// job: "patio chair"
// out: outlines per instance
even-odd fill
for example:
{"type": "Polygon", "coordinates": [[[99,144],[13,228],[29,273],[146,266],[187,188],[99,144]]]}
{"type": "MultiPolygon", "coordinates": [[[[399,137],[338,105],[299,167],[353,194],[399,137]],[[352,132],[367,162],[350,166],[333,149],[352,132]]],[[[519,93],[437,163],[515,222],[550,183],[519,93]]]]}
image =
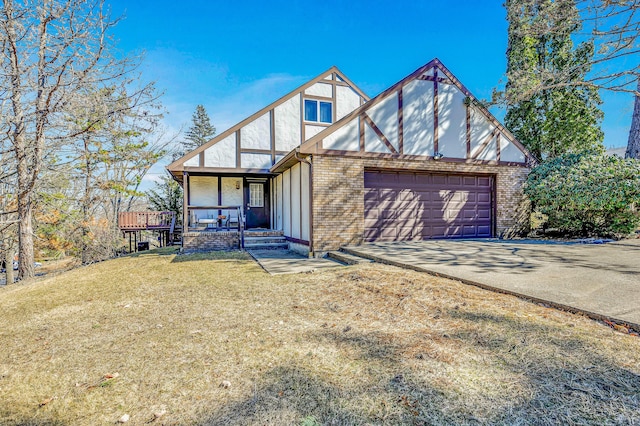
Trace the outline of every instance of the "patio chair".
{"type": "Polygon", "coordinates": [[[228,215],[225,222],[224,223],[227,230],[230,230],[231,227],[238,228],[239,226],[238,214],[234,211],[228,213],[228,215]]]}

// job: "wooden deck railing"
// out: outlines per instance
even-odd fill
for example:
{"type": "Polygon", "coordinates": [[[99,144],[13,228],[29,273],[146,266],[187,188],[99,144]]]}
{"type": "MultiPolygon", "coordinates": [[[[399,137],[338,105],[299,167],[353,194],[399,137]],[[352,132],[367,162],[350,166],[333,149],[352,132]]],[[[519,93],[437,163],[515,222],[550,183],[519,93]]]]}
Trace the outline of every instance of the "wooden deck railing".
{"type": "Polygon", "coordinates": [[[118,216],[118,225],[121,231],[130,230],[172,230],[175,226],[175,213],[170,211],[159,212],[155,211],[148,211],[144,212],[120,212],[118,216]]]}

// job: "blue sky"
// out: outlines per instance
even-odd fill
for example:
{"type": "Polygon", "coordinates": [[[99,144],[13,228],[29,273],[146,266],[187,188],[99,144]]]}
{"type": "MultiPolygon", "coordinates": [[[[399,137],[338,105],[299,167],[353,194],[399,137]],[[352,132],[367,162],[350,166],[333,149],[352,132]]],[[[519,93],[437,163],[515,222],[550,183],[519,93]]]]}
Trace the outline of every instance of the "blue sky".
{"type": "MultiPolygon", "coordinates": [[[[477,98],[489,98],[493,87],[500,85],[506,66],[507,25],[502,1],[375,1],[271,1],[115,0],[110,2],[113,16],[125,15],[114,31],[120,48],[124,52],[145,52],[145,59],[141,70],[143,79],[153,81],[164,94],[162,101],[168,113],[164,121],[167,128],[176,131],[181,125],[188,126],[196,105],[203,103],[219,133],[334,65],[371,97],[437,56],[477,98]]],[[[633,105],[631,94],[603,94],[605,118],[603,125],[606,146],[626,146],[633,105]]],[[[163,171],[155,167],[150,178],[163,171]]]]}

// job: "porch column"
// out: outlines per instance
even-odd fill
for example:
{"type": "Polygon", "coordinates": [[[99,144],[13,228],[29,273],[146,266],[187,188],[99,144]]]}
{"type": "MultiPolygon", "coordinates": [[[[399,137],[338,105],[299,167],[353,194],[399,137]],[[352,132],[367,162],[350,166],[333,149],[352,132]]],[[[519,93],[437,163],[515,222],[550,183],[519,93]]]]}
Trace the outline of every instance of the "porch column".
{"type": "Polygon", "coordinates": [[[189,191],[189,175],[187,172],[183,172],[183,230],[183,234],[188,231],[188,222],[189,218],[188,205],[189,195],[188,197],[189,191]]]}

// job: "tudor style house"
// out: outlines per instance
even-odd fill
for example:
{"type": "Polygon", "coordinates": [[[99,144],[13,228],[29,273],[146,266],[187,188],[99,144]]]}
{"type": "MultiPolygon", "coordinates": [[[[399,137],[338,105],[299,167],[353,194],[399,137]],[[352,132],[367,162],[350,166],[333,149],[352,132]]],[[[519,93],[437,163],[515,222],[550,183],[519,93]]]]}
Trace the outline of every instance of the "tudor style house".
{"type": "Polygon", "coordinates": [[[434,59],[371,100],[338,69],[333,67],[169,165],[167,169],[184,188],[183,246],[186,250],[242,247],[244,235],[281,235],[291,249],[317,256],[345,245],[366,242],[442,238],[481,238],[502,236],[518,230],[523,198],[521,189],[534,158],[496,118],[490,114],[439,60],[434,59]]]}

